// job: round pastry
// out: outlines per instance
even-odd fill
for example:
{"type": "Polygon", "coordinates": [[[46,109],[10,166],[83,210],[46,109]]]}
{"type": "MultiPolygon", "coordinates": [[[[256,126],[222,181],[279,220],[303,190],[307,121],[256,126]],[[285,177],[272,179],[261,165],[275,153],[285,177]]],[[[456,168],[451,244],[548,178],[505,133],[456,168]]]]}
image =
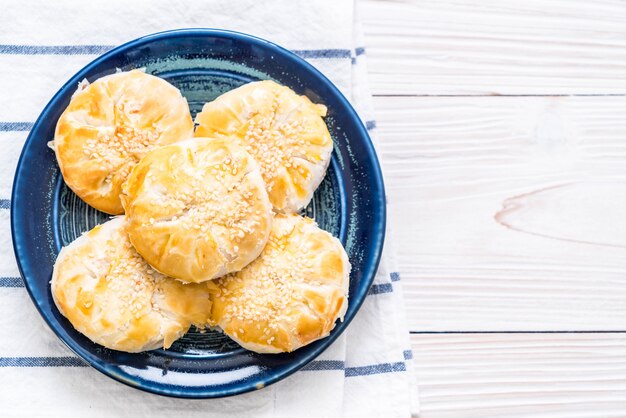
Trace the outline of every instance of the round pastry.
{"type": "Polygon", "coordinates": [[[155,147],[172,143],[193,136],[193,123],[186,100],[181,95],[179,90],[164,80],[137,70],[102,77],[91,84],[82,82],[57,123],[54,140],[49,144],[54,150],[65,182],[80,198],[98,210],[111,214],[122,214],[123,210],[119,197],[122,185],[134,165],[149,151],[155,147]]]}
{"type": "Polygon", "coordinates": [[[129,237],[137,251],[158,271],[186,282],[200,282],[213,279],[241,269],[257,257],[267,242],[272,220],[272,208],[256,161],[244,150],[233,142],[223,139],[195,138],[153,150],[134,168],[123,188],[122,200],[129,220],[129,237]]]}
{"type": "Polygon", "coordinates": [[[294,213],[306,206],[310,201],[314,192],[321,182],[329,164],[333,147],[333,143],[327,127],[322,117],[326,115],[326,106],[319,104],[314,104],[305,96],[300,96],[287,87],[278,84],[272,81],[261,81],[248,84],[223,94],[212,102],[206,104],[196,118],[197,127],[196,136],[215,136],[222,135],[231,136],[259,162],[271,201],[275,209],[280,212],[294,213]]]}
{"type": "Polygon", "coordinates": [[[347,255],[340,242],[329,233],[320,229],[311,219],[291,214],[278,214],[275,218],[268,243],[259,258],[242,270],[209,283],[209,287],[213,301],[210,325],[219,327],[230,337],[246,349],[261,353],[290,352],[329,334],[338,318],[342,320],[347,307],[350,265],[347,255]]]}
{"type": "Polygon", "coordinates": [[[129,352],[138,352],[160,348],[167,348],[177,339],[186,333],[191,325],[205,326],[209,316],[211,303],[206,285],[196,284],[185,284],[154,271],[139,255],[131,245],[126,231],[127,225],[124,217],[118,217],[96,227],[61,250],[55,263],[51,284],[53,298],[59,310],[77,330],[94,342],[111,349],[129,352]]]}

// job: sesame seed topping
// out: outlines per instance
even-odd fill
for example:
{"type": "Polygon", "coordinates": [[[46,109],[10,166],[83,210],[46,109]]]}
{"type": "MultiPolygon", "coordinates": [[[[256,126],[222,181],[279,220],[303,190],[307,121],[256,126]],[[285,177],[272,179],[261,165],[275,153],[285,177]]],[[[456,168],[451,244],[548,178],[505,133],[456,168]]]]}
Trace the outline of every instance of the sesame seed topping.
{"type": "MultiPolygon", "coordinates": [[[[258,236],[265,236],[260,228],[267,228],[270,207],[259,173],[252,164],[250,156],[234,144],[205,139],[198,141],[185,141],[170,147],[167,169],[163,174],[158,170],[164,165],[157,162],[148,161],[141,171],[145,176],[152,174],[151,185],[163,185],[158,194],[154,193],[155,187],[144,187],[136,194],[130,197],[130,203],[126,206],[127,215],[137,226],[142,225],[145,229],[141,235],[149,237],[154,230],[156,235],[161,234],[164,225],[169,224],[177,230],[183,230],[201,239],[216,241],[218,248],[206,246],[202,251],[215,251],[227,268],[231,269],[227,263],[236,263],[240,256],[247,257],[247,252],[256,248],[258,236]],[[134,210],[134,202],[140,202],[142,208],[154,206],[156,211],[134,210]],[[181,178],[175,183],[170,179],[177,175],[181,178]]],[[[200,255],[195,259],[199,265],[207,258],[200,255]]]]}
{"type": "Polygon", "coordinates": [[[298,215],[280,216],[275,218],[273,227],[267,244],[261,255],[242,271],[225,276],[215,281],[220,291],[219,300],[221,317],[217,319],[223,329],[228,330],[230,321],[237,321],[232,324],[229,332],[237,331],[237,335],[242,335],[246,327],[238,327],[244,322],[260,331],[261,337],[254,337],[259,342],[270,344],[281,338],[280,330],[291,330],[294,325],[285,322],[301,309],[308,315],[324,315],[324,312],[317,312],[314,307],[298,308],[307,304],[307,292],[325,288],[329,285],[341,288],[341,283],[322,284],[316,274],[316,257],[311,255],[311,245],[314,235],[321,232],[312,224],[301,221],[298,215]]]}
{"type": "MultiPolygon", "coordinates": [[[[139,129],[132,126],[126,125],[129,121],[117,119],[115,128],[107,127],[101,127],[95,137],[86,140],[83,145],[83,154],[91,160],[95,160],[105,169],[110,171],[106,183],[111,183],[112,178],[118,178],[122,181],[127,177],[130,170],[142,157],[154,148],[161,135],[161,130],[155,127],[143,128],[139,129]]],[[[123,103],[118,105],[117,115],[124,115],[125,108],[123,103]]]]}
{"type": "Polygon", "coordinates": [[[305,155],[305,150],[311,146],[306,134],[307,128],[300,118],[289,120],[284,120],[284,115],[279,114],[281,97],[277,91],[272,104],[268,109],[257,112],[248,122],[244,137],[239,142],[259,163],[263,177],[269,192],[273,189],[276,177],[280,174],[282,167],[289,168],[296,165],[295,158],[305,155]]]}

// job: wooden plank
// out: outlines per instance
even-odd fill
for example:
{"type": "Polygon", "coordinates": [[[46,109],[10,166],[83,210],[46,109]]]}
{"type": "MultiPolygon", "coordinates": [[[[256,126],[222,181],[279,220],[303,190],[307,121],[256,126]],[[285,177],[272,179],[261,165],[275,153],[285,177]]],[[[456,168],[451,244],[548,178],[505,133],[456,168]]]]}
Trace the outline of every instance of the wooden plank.
{"type": "Polygon", "coordinates": [[[420,418],[525,417],[575,418],[580,417],[623,417],[626,409],[626,334],[476,334],[448,335],[412,335],[416,370],[419,381],[419,392],[421,408],[420,418]]]}
{"type": "Polygon", "coordinates": [[[375,99],[382,156],[390,205],[390,218],[396,226],[391,232],[397,252],[404,285],[410,329],[416,331],[626,330],[626,143],[626,97],[415,97],[395,98],[379,97],[375,99]]]}
{"type": "Polygon", "coordinates": [[[489,95],[518,94],[626,94],[626,3],[607,0],[591,2],[584,1],[540,0],[521,1],[511,0],[436,0],[402,1],[367,0],[362,3],[363,26],[366,37],[371,83],[374,94],[489,95]]]}

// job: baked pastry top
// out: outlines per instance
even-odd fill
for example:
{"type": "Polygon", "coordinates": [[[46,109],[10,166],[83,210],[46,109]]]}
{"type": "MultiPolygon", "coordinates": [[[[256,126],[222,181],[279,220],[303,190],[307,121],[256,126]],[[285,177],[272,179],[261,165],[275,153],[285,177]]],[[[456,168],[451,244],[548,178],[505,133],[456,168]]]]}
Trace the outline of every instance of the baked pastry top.
{"type": "Polygon", "coordinates": [[[122,200],[129,222],[129,237],[137,251],[155,268],[162,273],[186,282],[200,282],[213,279],[241,269],[255,259],[261,252],[267,241],[272,221],[272,207],[257,163],[245,150],[228,139],[194,138],[154,150],[135,166],[123,188],[122,200]]]}
{"type": "Polygon", "coordinates": [[[208,284],[213,301],[210,325],[219,327],[230,337],[246,349],[261,353],[290,352],[313,341],[327,336],[334,326],[337,319],[343,319],[347,306],[350,265],[347,255],[340,242],[329,233],[320,229],[311,219],[292,214],[278,214],[275,218],[267,245],[259,257],[243,270],[213,281],[208,284]]]}
{"type": "Polygon", "coordinates": [[[275,210],[287,213],[294,213],[307,205],[323,178],[331,158],[333,143],[327,127],[322,117],[326,115],[327,108],[323,105],[312,103],[307,97],[298,95],[289,88],[270,81],[260,81],[247,84],[223,94],[213,101],[205,104],[201,112],[196,117],[196,136],[229,136],[242,146],[259,162],[268,193],[275,210]]]}
{"type": "Polygon", "coordinates": [[[57,307],[77,330],[96,343],[115,350],[138,352],[169,346],[193,325],[218,327],[244,348],[261,353],[290,352],[330,334],[338,318],[342,321],[348,305],[350,262],[340,242],[310,219],[294,214],[309,203],[330,162],[333,143],[325,123],[326,107],[272,81],[253,82],[231,91],[206,104],[195,120],[199,124],[195,133],[187,102],[176,88],[160,78],[135,70],[103,77],[90,84],[82,83],[57,123],[55,138],[51,143],[66,183],[76,194],[96,209],[112,214],[125,214],[96,227],[61,250],[55,264],[50,288],[57,307]]]}
{"type": "Polygon", "coordinates": [[[61,250],[55,264],[51,284],[53,298],[59,310],[77,330],[94,342],[111,349],[132,352],[146,351],[162,347],[167,348],[187,331],[192,324],[202,327],[207,323],[211,305],[206,285],[198,284],[185,284],[156,272],[135,251],[128,238],[126,221],[124,217],[117,217],[89,231],[61,250]]]}
{"type": "Polygon", "coordinates": [[[54,149],[65,182],[79,197],[98,210],[111,214],[122,214],[123,210],[119,197],[122,185],[134,165],[149,151],[156,147],[193,137],[193,123],[186,100],[177,89],[166,81],[138,70],[133,70],[103,77],[90,84],[82,83],[57,123],[54,140],[49,145],[54,149]]]}

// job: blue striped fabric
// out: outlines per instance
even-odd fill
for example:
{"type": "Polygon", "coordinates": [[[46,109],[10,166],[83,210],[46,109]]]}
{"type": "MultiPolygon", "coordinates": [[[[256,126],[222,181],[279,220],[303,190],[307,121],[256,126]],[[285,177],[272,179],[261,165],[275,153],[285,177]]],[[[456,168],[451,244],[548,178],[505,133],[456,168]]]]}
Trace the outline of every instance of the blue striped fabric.
{"type": "Polygon", "coordinates": [[[304,59],[310,58],[351,58],[351,51],[348,49],[321,49],[319,50],[292,50],[292,52],[304,59]]]}
{"type": "MultiPolygon", "coordinates": [[[[383,283],[381,284],[373,284],[368,292],[368,295],[372,295],[388,293],[393,293],[393,287],[392,283],[383,283]]],[[[400,280],[400,276],[398,272],[391,272],[389,275],[391,282],[396,282],[400,280]]]]}
{"type": "Polygon", "coordinates": [[[413,354],[412,350],[405,350],[403,353],[405,361],[406,360],[412,360],[413,358],[413,354]]]}
{"type": "MultiPolygon", "coordinates": [[[[6,44],[0,44],[0,54],[11,55],[100,55],[114,48],[114,45],[28,45],[6,44]]],[[[314,59],[324,58],[335,59],[349,59],[352,55],[352,51],[348,49],[308,49],[304,50],[292,50],[293,53],[307,59],[313,58],[314,59]]],[[[362,55],[365,51],[363,47],[355,48],[355,55],[362,55]]]]}
{"type": "Polygon", "coordinates": [[[0,209],[10,209],[10,207],[11,201],[8,199],[0,199],[0,209]]]}
{"type": "Polygon", "coordinates": [[[31,122],[0,122],[0,132],[15,131],[30,131],[32,128],[34,124],[31,122]]]}
{"type": "Polygon", "coordinates": [[[400,372],[406,371],[406,365],[404,362],[384,363],[362,366],[350,367],[345,367],[344,361],[328,360],[317,360],[310,363],[302,369],[308,371],[331,370],[344,370],[345,376],[350,377],[362,376],[387,373],[400,372]]]}
{"type": "Polygon", "coordinates": [[[350,367],[345,369],[345,376],[348,377],[363,376],[379,374],[397,372],[403,372],[407,371],[405,362],[397,362],[393,363],[384,363],[372,365],[355,367],[350,367]]]}
{"type": "MultiPolygon", "coordinates": [[[[345,362],[338,360],[314,360],[300,370],[305,371],[339,371],[343,370],[346,377],[353,377],[406,371],[406,366],[404,362],[388,363],[383,363],[363,366],[351,367],[345,367],[345,362]]],[[[0,357],[0,367],[16,367],[20,368],[27,367],[88,367],[87,363],[77,357],[67,356],[62,357],[0,357]]]]}
{"type": "Polygon", "coordinates": [[[323,371],[336,370],[345,370],[345,362],[338,360],[315,360],[305,366],[300,370],[307,371],[320,371],[325,370],[323,371]]]}
{"type": "Polygon", "coordinates": [[[66,356],[68,357],[0,357],[0,367],[87,367],[87,364],[77,357],[66,356]]]}
{"type": "Polygon", "coordinates": [[[0,54],[17,55],[97,55],[105,53],[115,46],[110,45],[50,45],[46,46],[42,45],[14,45],[0,44],[0,54]]]}
{"type": "Polygon", "coordinates": [[[373,295],[385,293],[389,293],[393,292],[393,288],[391,283],[385,283],[381,284],[373,284],[368,292],[368,295],[373,295]]]}
{"type": "Polygon", "coordinates": [[[0,277],[0,287],[11,288],[17,288],[24,287],[24,283],[20,277],[0,277]]]}
{"type": "Polygon", "coordinates": [[[357,62],[357,57],[365,54],[365,48],[363,47],[358,47],[354,49],[355,55],[355,56],[351,58],[352,63],[354,66],[357,62]]]}

